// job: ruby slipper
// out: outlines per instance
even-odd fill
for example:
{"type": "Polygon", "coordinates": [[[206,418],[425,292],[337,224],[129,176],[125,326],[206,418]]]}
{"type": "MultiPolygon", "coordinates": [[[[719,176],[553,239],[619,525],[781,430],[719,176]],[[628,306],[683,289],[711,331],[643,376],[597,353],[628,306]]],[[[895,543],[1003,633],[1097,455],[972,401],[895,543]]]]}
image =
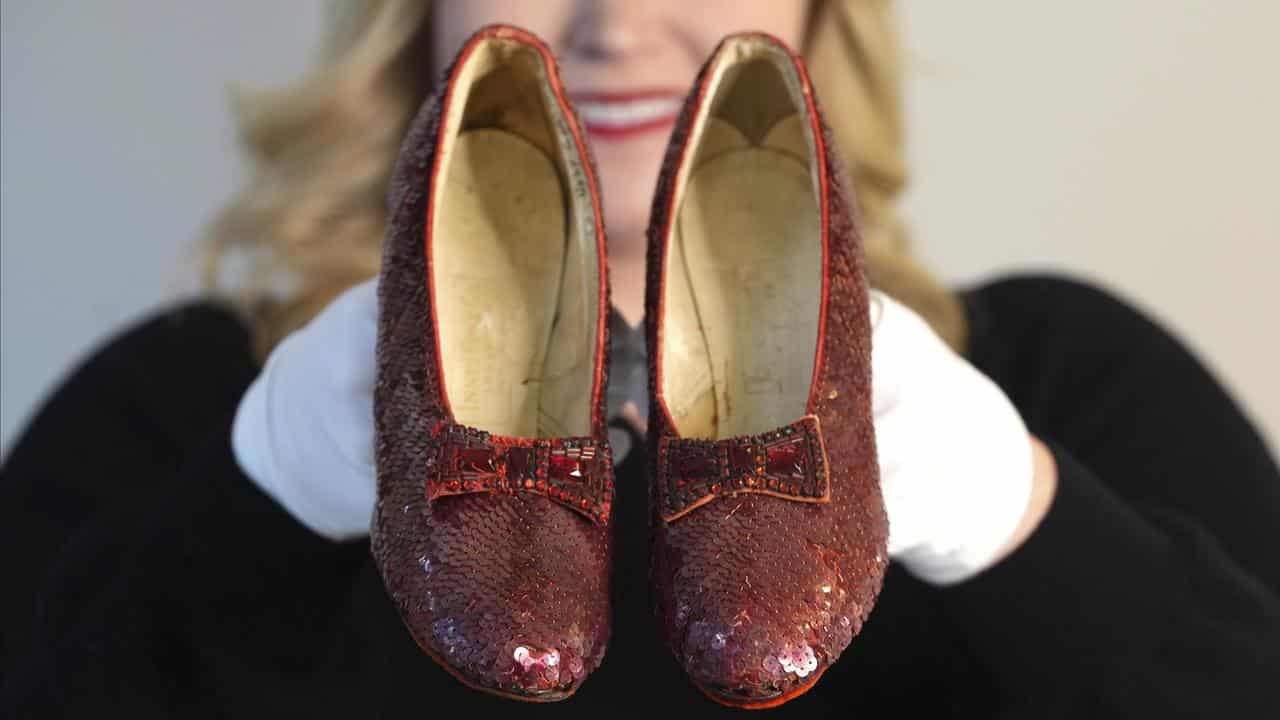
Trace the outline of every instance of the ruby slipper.
{"type": "Polygon", "coordinates": [[[880,492],[870,397],[871,334],[864,263],[847,179],[799,57],[774,37],[752,33],[727,37],[704,66],[676,126],[658,186],[650,228],[646,302],[652,403],[650,431],[654,536],[652,570],[666,641],[697,686],[719,703],[750,708],[776,706],[810,689],[857,635],[877,598],[887,564],[887,519],[880,492]]]}
{"type": "Polygon", "coordinates": [[[517,28],[494,26],[479,31],[463,46],[440,87],[411,124],[393,174],[388,228],[380,281],[375,408],[378,498],[372,530],[372,551],[384,582],[415,642],[449,672],[472,687],[523,700],[558,700],[570,696],[601,662],[609,635],[613,477],[605,414],[608,344],[605,242],[595,176],[579,123],[565,96],[551,52],[539,39],[517,28]]]}

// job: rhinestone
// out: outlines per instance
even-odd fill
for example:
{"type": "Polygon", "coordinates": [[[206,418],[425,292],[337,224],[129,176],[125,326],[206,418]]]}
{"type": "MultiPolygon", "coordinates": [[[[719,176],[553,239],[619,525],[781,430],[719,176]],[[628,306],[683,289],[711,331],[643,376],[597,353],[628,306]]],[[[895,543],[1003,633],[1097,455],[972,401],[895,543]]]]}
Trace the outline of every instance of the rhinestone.
{"type": "Polygon", "coordinates": [[[493,473],[495,469],[492,452],[486,448],[462,448],[457,450],[454,459],[454,469],[463,472],[469,471],[483,473],[493,473]]]}
{"type": "Polygon", "coordinates": [[[519,478],[527,476],[531,463],[532,449],[524,447],[508,447],[505,458],[508,476],[514,478],[519,478]]]}
{"type": "Polygon", "coordinates": [[[750,474],[754,472],[757,464],[755,455],[752,447],[746,446],[730,445],[728,448],[728,470],[731,475],[735,475],[750,474]]]}
{"type": "Polygon", "coordinates": [[[693,477],[697,478],[708,477],[718,474],[718,467],[713,457],[697,452],[684,452],[675,456],[671,462],[673,474],[679,477],[693,477]]]}
{"type": "Polygon", "coordinates": [[[586,469],[582,460],[578,457],[573,457],[566,454],[554,454],[549,458],[550,474],[552,478],[560,480],[572,479],[580,480],[586,476],[586,469]]]}
{"type": "Polygon", "coordinates": [[[788,476],[805,474],[806,466],[806,459],[799,441],[793,441],[769,448],[766,452],[765,468],[768,473],[788,476]]]}

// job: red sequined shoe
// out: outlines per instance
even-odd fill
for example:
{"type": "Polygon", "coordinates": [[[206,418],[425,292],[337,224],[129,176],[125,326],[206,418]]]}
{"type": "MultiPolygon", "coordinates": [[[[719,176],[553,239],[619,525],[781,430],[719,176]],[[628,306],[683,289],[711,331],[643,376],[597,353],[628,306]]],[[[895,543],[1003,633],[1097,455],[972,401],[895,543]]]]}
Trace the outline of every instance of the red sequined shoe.
{"type": "Polygon", "coordinates": [[[647,319],[652,397],[650,431],[654,536],[652,573],[667,642],[696,685],[717,702],[740,708],[778,705],[809,690],[860,630],[879,592],[887,564],[887,520],[880,492],[870,393],[870,329],[864,264],[848,182],[799,58],[777,39],[759,33],[726,37],[701,72],[674,132],[657,190],[649,236],[647,319]]]}
{"type": "Polygon", "coordinates": [[[372,551],[384,582],[414,640],[447,671],[474,688],[524,700],[552,701],[569,697],[601,662],[610,631],[611,507],[614,489],[605,413],[608,343],[605,242],[595,176],[581,130],[547,46],[524,30],[498,26],[482,29],[463,46],[437,93],[418,113],[403,144],[392,179],[389,221],[380,282],[375,407],[378,498],[372,530],[372,551]]]}

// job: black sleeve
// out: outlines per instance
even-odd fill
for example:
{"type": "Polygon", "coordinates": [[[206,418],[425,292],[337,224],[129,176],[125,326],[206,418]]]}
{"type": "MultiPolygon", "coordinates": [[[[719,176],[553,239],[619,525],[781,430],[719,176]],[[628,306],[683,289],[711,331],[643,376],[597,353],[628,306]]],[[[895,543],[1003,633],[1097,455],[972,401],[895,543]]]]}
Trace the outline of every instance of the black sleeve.
{"type": "MultiPolygon", "coordinates": [[[[230,446],[231,413],[224,415],[166,485],[133,503],[115,505],[71,539],[48,572],[31,650],[0,689],[0,706],[20,717],[67,716],[105,707],[128,717],[225,716],[277,716],[298,712],[317,677],[343,678],[342,669],[370,652],[362,624],[333,620],[361,614],[351,610],[353,578],[368,565],[368,542],[334,543],[312,533],[290,517],[238,470],[230,446]],[[245,694],[243,688],[261,688],[259,693],[245,694]]],[[[342,711],[358,718],[358,707],[342,711]]]]}
{"type": "Polygon", "coordinates": [[[156,314],[117,335],[88,357],[44,402],[12,449],[0,471],[0,558],[3,562],[6,590],[0,594],[0,677],[29,643],[31,622],[38,610],[37,591],[52,561],[74,534],[116,505],[135,505],[138,499],[165,488],[195,444],[204,440],[214,420],[234,406],[256,372],[248,347],[248,333],[233,313],[210,303],[192,303],[156,314]]]}
{"type": "Polygon", "coordinates": [[[350,601],[351,574],[368,560],[367,543],[334,544],[306,530],[253,484],[236,465],[230,445],[230,426],[240,397],[256,373],[244,327],[228,312],[209,305],[194,305],[164,313],[121,334],[92,356],[54,393],[26,430],[0,473],[0,548],[5,566],[6,589],[3,593],[5,664],[0,670],[0,717],[45,717],[109,710],[132,717],[175,717],[227,707],[226,687],[251,687],[270,674],[275,691],[255,695],[257,705],[228,714],[257,716],[295,712],[298,704],[273,706],[271,700],[307,693],[308,669],[349,662],[361,646],[360,626],[332,623],[333,606],[350,601]]]}
{"type": "Polygon", "coordinates": [[[991,285],[969,296],[974,326],[973,362],[1006,389],[1033,432],[1050,444],[1058,467],[1058,490],[1045,520],[1020,549],[976,578],[944,591],[945,605],[1014,705],[1039,706],[1052,697],[1065,713],[1133,717],[1280,717],[1280,570],[1275,539],[1280,516],[1280,474],[1265,445],[1235,403],[1187,349],[1151,321],[1108,294],[1077,283],[1051,278],[1026,278],[991,285]]]}

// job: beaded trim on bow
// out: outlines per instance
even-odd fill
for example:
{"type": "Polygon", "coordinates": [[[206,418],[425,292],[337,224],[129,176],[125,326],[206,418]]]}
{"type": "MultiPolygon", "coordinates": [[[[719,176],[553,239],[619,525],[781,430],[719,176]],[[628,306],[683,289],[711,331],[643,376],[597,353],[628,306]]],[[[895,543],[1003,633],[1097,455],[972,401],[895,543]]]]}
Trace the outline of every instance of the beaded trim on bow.
{"type": "Polygon", "coordinates": [[[602,525],[608,522],[614,498],[614,482],[611,452],[608,442],[588,437],[562,438],[524,438],[503,436],[452,422],[440,422],[432,431],[434,450],[427,459],[426,495],[429,500],[463,494],[497,492],[526,492],[544,496],[602,525]]]}
{"type": "Polygon", "coordinates": [[[662,518],[669,523],[718,498],[744,493],[766,494],[804,503],[824,503],[829,501],[828,465],[818,419],[815,415],[806,415],[796,422],[766,433],[715,440],[681,438],[664,436],[659,439],[657,476],[662,518]]]}

